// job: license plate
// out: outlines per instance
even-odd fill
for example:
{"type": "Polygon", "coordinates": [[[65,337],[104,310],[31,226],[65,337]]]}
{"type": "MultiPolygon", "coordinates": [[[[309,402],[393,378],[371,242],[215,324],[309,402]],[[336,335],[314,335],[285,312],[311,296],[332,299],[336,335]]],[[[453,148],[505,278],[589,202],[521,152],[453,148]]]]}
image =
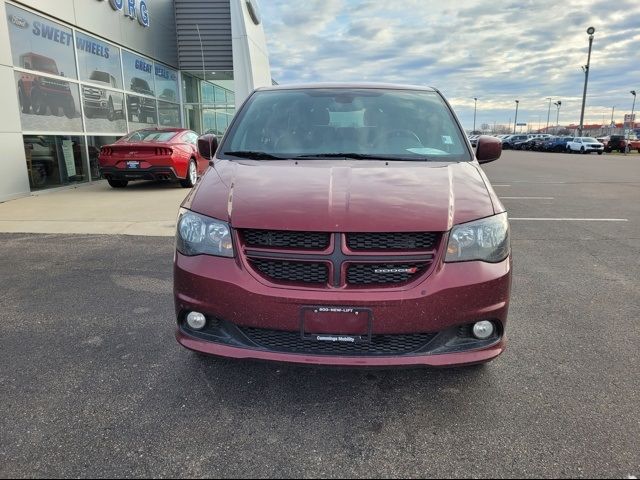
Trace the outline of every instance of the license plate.
{"type": "Polygon", "coordinates": [[[373,315],[370,309],[358,307],[328,306],[310,306],[300,308],[300,330],[302,339],[323,342],[348,343],[370,343],[372,335],[373,315]]]}
{"type": "Polygon", "coordinates": [[[140,164],[140,162],[138,161],[127,161],[127,167],[131,169],[135,169],[139,168],[140,164]]]}

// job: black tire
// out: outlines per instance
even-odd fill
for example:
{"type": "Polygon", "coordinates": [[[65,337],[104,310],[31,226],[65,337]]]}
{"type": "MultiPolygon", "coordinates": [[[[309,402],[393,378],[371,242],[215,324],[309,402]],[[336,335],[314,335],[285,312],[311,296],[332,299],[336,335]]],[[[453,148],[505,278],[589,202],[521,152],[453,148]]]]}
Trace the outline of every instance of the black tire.
{"type": "Polygon", "coordinates": [[[33,183],[32,186],[37,188],[46,185],[47,176],[46,169],[42,165],[36,164],[32,166],[31,175],[31,179],[33,183]]]}
{"type": "Polygon", "coordinates": [[[75,106],[73,102],[69,102],[63,107],[64,115],[68,118],[70,119],[75,117],[76,113],[75,106]]]}
{"type": "Polygon", "coordinates": [[[31,113],[31,104],[28,97],[25,94],[22,87],[20,87],[19,92],[19,101],[21,108],[22,113],[27,114],[31,113]]]}
{"type": "Polygon", "coordinates": [[[585,154],[586,152],[584,147],[580,147],[582,148],[580,150],[581,154],[585,154]]]}
{"type": "Polygon", "coordinates": [[[126,180],[107,179],[107,180],[109,184],[112,188],[124,188],[128,185],[128,181],[126,180]]]}
{"type": "Polygon", "coordinates": [[[34,114],[41,115],[45,115],[47,112],[47,105],[42,96],[36,91],[32,91],[31,97],[32,109],[34,114]]]}
{"type": "Polygon", "coordinates": [[[192,188],[195,184],[197,180],[197,165],[194,159],[192,158],[189,163],[189,166],[187,172],[186,178],[180,181],[181,186],[185,188],[192,188]],[[194,177],[194,170],[195,172],[195,180],[194,177]]]}
{"type": "Polygon", "coordinates": [[[115,112],[112,99],[110,96],[108,104],[108,108],[107,119],[112,122],[113,121],[115,120],[115,112]]]}
{"type": "Polygon", "coordinates": [[[601,151],[596,152],[599,154],[597,155],[602,155],[603,152],[601,151]]]}

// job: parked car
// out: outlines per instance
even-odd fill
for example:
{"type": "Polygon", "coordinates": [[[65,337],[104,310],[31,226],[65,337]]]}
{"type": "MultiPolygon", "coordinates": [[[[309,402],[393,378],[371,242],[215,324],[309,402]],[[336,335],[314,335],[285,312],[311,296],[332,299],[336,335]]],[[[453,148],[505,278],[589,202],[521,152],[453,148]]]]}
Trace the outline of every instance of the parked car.
{"type": "Polygon", "coordinates": [[[621,153],[625,152],[628,145],[628,150],[635,150],[637,149],[640,154],[640,140],[638,140],[635,134],[631,134],[627,135],[611,135],[605,147],[605,152],[611,152],[616,150],[621,153]]]}
{"type": "MultiPolygon", "coordinates": [[[[143,123],[157,123],[156,99],[135,95],[127,95],[127,108],[129,121],[135,121],[143,123]]],[[[154,94],[147,81],[137,77],[131,79],[130,90],[144,95],[153,96],[154,94]]]]}
{"type": "MultiPolygon", "coordinates": [[[[49,111],[53,115],[60,116],[60,110],[69,118],[75,117],[77,113],[69,82],[25,72],[21,72],[18,82],[18,92],[20,108],[23,114],[33,113],[39,115],[46,115],[49,111]]],[[[55,60],[35,53],[31,52],[19,56],[19,65],[26,69],[33,69],[43,72],[62,76],[57,67],[55,60]]]]}
{"type": "Polygon", "coordinates": [[[596,140],[604,145],[605,150],[606,152],[608,144],[610,137],[611,136],[605,136],[603,137],[597,137],[596,140]]]}
{"type": "Polygon", "coordinates": [[[130,180],[178,180],[183,187],[190,188],[196,183],[197,179],[208,167],[208,161],[198,155],[196,146],[198,135],[193,131],[177,128],[151,128],[136,131],[124,137],[113,144],[102,147],[98,158],[101,175],[108,180],[109,185],[114,188],[125,188],[130,180]]]}
{"type": "Polygon", "coordinates": [[[308,364],[367,366],[462,365],[489,361],[504,351],[511,278],[508,216],[479,164],[497,159],[501,153],[500,140],[482,135],[474,152],[451,108],[437,90],[419,87],[323,84],[304,87],[268,87],[254,92],[242,106],[219,148],[217,138],[208,134],[197,141],[201,155],[214,163],[184,202],[178,216],[174,270],[174,293],[178,341],[185,347],[205,354],[308,364]]]}
{"type": "Polygon", "coordinates": [[[519,140],[512,142],[512,148],[515,150],[533,150],[535,144],[538,140],[537,138],[531,137],[524,140],[519,140]]]}
{"type": "Polygon", "coordinates": [[[548,140],[544,146],[544,151],[561,152],[567,152],[567,143],[573,140],[574,137],[569,137],[563,136],[565,137],[553,137],[548,140]]]}
{"type": "Polygon", "coordinates": [[[595,138],[589,137],[576,137],[571,141],[569,141],[566,146],[567,150],[571,153],[578,152],[585,154],[593,152],[597,152],[600,156],[604,150],[604,145],[596,140],[595,138]]]}
{"type": "MultiPolygon", "coordinates": [[[[83,85],[82,90],[85,116],[88,118],[101,117],[106,118],[111,121],[124,116],[123,99],[122,95],[102,88],[98,88],[88,85],[83,85]]],[[[91,73],[89,77],[92,82],[104,85],[111,88],[118,88],[117,80],[107,72],[97,71],[91,73]]]]}
{"type": "Polygon", "coordinates": [[[515,143],[522,142],[528,140],[528,136],[523,134],[515,134],[503,140],[502,145],[503,149],[512,149],[515,143]]]}

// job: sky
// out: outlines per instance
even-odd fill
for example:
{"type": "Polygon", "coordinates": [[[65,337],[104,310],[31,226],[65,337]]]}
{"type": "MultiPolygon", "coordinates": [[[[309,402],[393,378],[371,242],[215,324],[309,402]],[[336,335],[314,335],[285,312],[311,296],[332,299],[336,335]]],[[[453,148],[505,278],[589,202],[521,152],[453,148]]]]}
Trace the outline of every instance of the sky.
{"type": "Polygon", "coordinates": [[[269,51],[273,79],[281,84],[332,81],[390,82],[437,87],[450,102],[466,129],[473,129],[475,96],[477,100],[476,126],[512,123],[518,99],[518,123],[525,122],[536,128],[555,124],[558,111],[554,103],[560,100],[559,125],[579,124],[585,75],[582,69],[587,63],[589,40],[588,27],[595,26],[584,123],[610,124],[614,106],[614,121],[622,122],[624,113],[631,113],[633,98],[630,90],[640,91],[640,2],[636,0],[513,0],[436,2],[425,0],[262,0],[260,4],[269,51]]]}

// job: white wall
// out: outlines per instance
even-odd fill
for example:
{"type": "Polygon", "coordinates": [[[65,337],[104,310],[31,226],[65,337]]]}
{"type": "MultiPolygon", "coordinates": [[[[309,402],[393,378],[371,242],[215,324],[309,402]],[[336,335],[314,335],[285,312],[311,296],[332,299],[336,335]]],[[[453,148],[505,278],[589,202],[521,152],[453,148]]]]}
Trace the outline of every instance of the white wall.
{"type": "Polygon", "coordinates": [[[239,107],[255,88],[272,85],[271,73],[265,35],[262,23],[255,25],[248,11],[245,0],[231,0],[231,8],[234,75],[234,84],[236,107],[239,107]]]}
{"type": "Polygon", "coordinates": [[[11,53],[6,15],[5,3],[1,1],[0,6],[0,45],[4,46],[0,50],[0,103],[2,110],[0,117],[0,145],[1,149],[0,160],[0,202],[8,200],[19,196],[28,195],[30,191],[21,129],[19,108],[12,65],[11,53]]]}

